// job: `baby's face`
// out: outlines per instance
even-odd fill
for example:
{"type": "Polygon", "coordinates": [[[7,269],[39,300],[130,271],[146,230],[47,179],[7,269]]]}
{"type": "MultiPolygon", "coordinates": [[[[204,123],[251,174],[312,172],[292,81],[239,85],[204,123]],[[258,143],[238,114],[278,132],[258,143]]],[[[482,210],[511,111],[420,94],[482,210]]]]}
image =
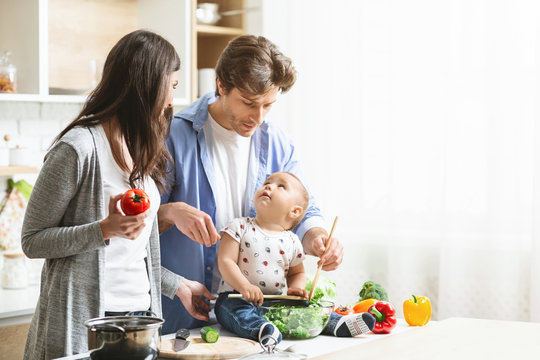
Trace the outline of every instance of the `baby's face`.
{"type": "Polygon", "coordinates": [[[259,188],[255,194],[254,200],[254,204],[257,214],[263,216],[266,214],[270,214],[274,215],[279,214],[285,216],[294,207],[299,205],[301,196],[301,189],[297,179],[286,173],[275,173],[269,176],[261,188],[259,188]]]}

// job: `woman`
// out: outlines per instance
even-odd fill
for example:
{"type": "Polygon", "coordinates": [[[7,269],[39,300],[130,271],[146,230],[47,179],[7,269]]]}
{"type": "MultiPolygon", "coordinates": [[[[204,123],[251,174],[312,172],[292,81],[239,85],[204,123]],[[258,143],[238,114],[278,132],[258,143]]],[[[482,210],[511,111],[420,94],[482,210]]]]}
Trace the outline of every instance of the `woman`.
{"type": "Polygon", "coordinates": [[[203,285],[183,278],[160,266],[159,240],[156,214],[160,203],[159,192],[164,186],[168,156],[164,141],[171,127],[173,91],[177,84],[180,60],[173,46],[160,36],[149,31],[139,30],[124,36],[111,50],[104,65],[102,79],[90,96],[78,117],[61,132],[48,153],[30,199],[23,224],[22,241],[23,250],[29,258],[46,258],[42,272],[40,297],[30,328],[25,351],[25,359],[55,358],[87,351],[87,334],[84,322],[92,318],[129,312],[150,310],[161,317],[161,293],[171,298],[177,295],[195,318],[207,321],[209,309],[200,297],[213,298],[203,285]],[[145,189],[151,200],[151,208],[139,215],[125,216],[117,205],[123,192],[134,187],[145,189]]]}

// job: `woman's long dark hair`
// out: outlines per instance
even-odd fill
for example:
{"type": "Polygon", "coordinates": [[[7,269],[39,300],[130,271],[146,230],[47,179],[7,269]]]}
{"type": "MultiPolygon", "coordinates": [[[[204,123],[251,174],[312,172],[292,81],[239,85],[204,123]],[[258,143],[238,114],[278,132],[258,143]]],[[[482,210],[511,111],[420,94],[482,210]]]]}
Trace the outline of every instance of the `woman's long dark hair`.
{"type": "Polygon", "coordinates": [[[138,30],[124,36],[112,49],[108,55],[104,67],[101,81],[89,96],[82,110],[75,120],[66,127],[55,140],[55,143],[72,128],[94,126],[102,123],[116,116],[133,162],[133,168],[129,178],[130,187],[137,187],[148,175],[154,180],[161,191],[164,187],[168,162],[171,158],[164,142],[169,133],[172,116],[172,108],[163,109],[166,104],[171,73],[180,70],[180,58],[172,45],[162,37],[152,32],[144,30],[138,30]]]}

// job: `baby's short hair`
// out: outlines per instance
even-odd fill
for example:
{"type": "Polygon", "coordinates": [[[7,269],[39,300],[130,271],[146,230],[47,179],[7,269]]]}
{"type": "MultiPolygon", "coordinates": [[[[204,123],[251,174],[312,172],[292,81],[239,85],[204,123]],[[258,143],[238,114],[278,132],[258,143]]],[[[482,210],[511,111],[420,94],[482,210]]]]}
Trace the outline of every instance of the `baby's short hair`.
{"type": "Polygon", "coordinates": [[[306,188],[302,182],[297,176],[292,173],[288,172],[283,172],[289,175],[295,179],[299,185],[300,195],[300,202],[299,204],[302,208],[302,213],[294,222],[291,227],[291,229],[294,229],[302,220],[306,213],[307,209],[309,205],[309,196],[308,192],[306,188]]]}

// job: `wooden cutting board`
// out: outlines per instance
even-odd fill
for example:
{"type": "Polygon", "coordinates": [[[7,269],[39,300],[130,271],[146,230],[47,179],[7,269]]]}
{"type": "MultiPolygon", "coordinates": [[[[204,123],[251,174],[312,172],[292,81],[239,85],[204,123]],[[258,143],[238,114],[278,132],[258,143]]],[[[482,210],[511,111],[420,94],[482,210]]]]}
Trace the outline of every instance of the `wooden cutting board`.
{"type": "Polygon", "coordinates": [[[199,337],[189,337],[188,340],[191,341],[187,348],[179,352],[175,352],[173,348],[175,339],[162,340],[159,352],[159,356],[163,358],[188,359],[192,360],[205,359],[229,359],[241,357],[253,353],[262,352],[262,348],[257,342],[247,339],[236,337],[220,337],[216,343],[207,343],[199,337]]]}

